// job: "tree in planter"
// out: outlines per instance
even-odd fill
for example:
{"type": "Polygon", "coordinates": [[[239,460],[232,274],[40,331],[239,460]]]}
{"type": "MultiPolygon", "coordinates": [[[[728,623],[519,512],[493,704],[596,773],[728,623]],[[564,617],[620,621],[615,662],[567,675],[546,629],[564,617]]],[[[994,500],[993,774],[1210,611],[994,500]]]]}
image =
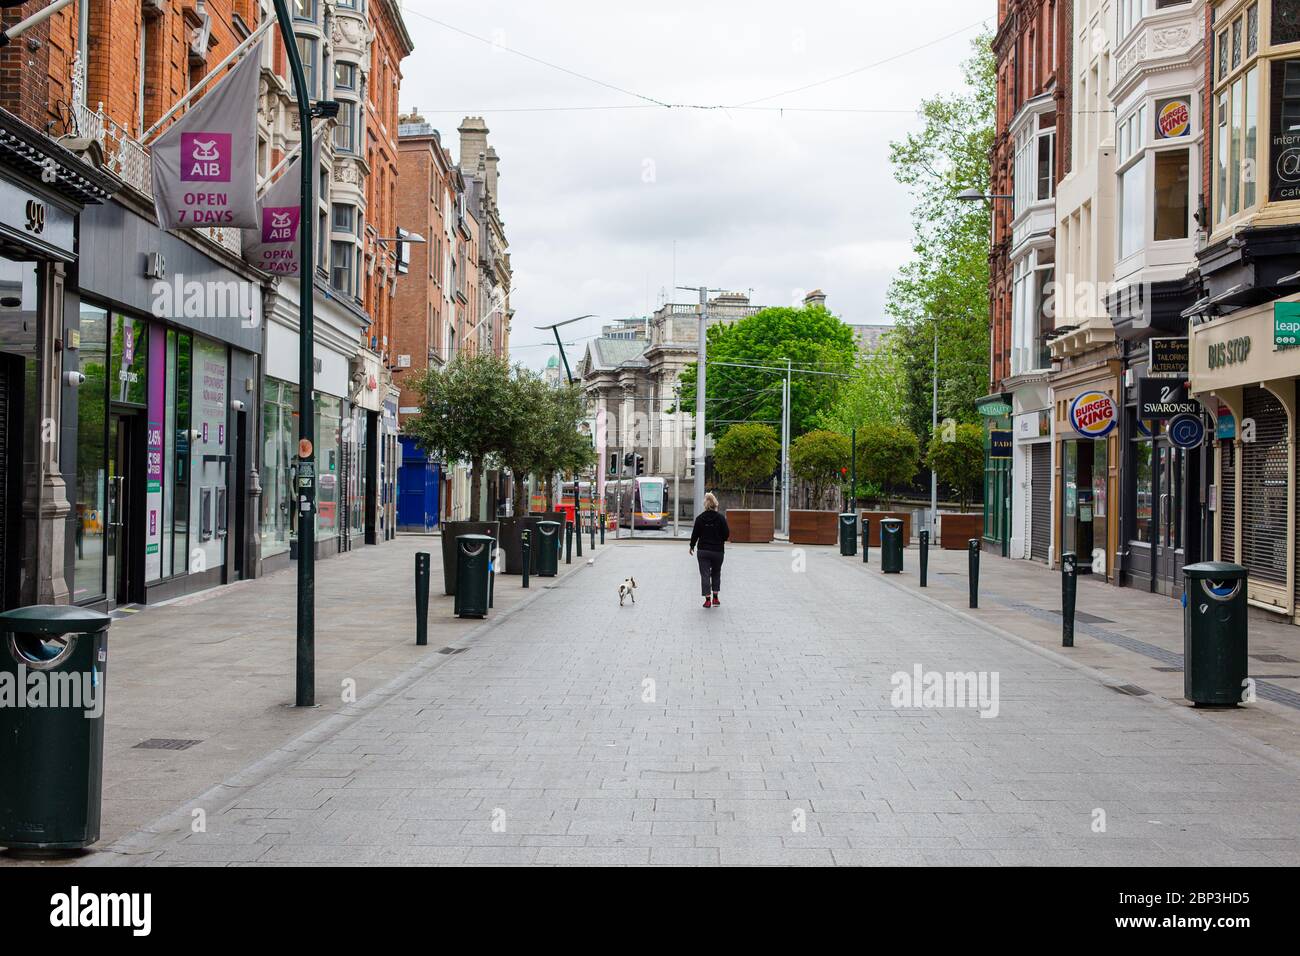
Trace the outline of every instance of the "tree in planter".
{"type": "Polygon", "coordinates": [[[823,506],[824,493],[842,479],[843,469],[848,466],[851,454],[851,443],[848,437],[831,431],[815,430],[802,435],[790,445],[790,467],[795,477],[809,483],[812,487],[813,500],[819,508],[823,506]]]}
{"type": "Polygon", "coordinates": [[[509,364],[505,360],[486,353],[471,355],[460,353],[442,368],[431,368],[416,380],[415,386],[422,395],[420,414],[403,425],[407,433],[413,435],[421,447],[449,462],[467,459],[471,462],[471,521],[481,521],[480,495],[485,458],[506,448],[515,431],[517,417],[521,411],[515,403],[509,364]]]}
{"type": "Polygon", "coordinates": [[[890,489],[894,486],[911,482],[918,470],[921,452],[919,440],[909,429],[899,425],[875,425],[857,434],[857,467],[859,478],[882,489],[886,511],[890,506],[890,489]]]}
{"type": "Polygon", "coordinates": [[[952,487],[959,495],[961,512],[965,513],[973,491],[980,486],[984,476],[984,435],[981,426],[970,424],[955,424],[940,428],[930,442],[926,463],[936,474],[939,481],[952,487]]]}
{"type": "Polygon", "coordinates": [[[781,445],[774,429],[767,424],[745,423],[733,425],[717,442],[714,449],[714,463],[717,474],[723,482],[739,486],[741,493],[741,508],[747,504],[747,492],[754,486],[770,478],[777,468],[781,445]]]}

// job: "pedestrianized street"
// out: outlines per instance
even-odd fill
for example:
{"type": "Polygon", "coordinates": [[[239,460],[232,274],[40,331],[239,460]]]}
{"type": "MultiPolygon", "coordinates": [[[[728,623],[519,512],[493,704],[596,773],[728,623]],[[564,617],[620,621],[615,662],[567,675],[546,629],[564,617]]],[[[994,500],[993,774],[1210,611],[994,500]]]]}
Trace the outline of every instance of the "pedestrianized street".
{"type": "MultiPolygon", "coordinates": [[[[792,548],[783,542],[727,548],[720,608],[701,608],[696,567],[684,543],[624,540],[597,548],[556,579],[534,579],[529,593],[505,576],[497,584],[510,609],[446,634],[449,599],[434,598],[435,635],[427,648],[410,648],[409,620],[397,614],[379,620],[365,640],[406,655],[387,679],[283,742],[263,731],[244,768],[149,824],[106,843],[82,864],[835,864],[1264,865],[1300,863],[1300,815],[1294,801],[1300,765],[1289,750],[1298,728],[1289,707],[1266,702],[1232,711],[1193,712],[1184,702],[1114,689],[1134,662],[1112,661],[1106,675],[969,613],[944,605],[945,584],[917,593],[912,547],[905,575],[893,577],[829,548],[792,548]],[[895,695],[896,674],[977,675],[975,699],[895,695]],[[637,580],[636,605],[619,606],[616,588],[629,574],[637,580]],[[1275,747],[1251,732],[1249,724],[1271,726],[1275,747]]],[[[152,614],[163,621],[168,607],[114,625],[114,636],[125,649],[152,614]]],[[[160,755],[177,769],[210,759],[203,745],[160,755]]],[[[274,578],[209,602],[252,601],[274,578]]],[[[935,551],[932,578],[954,577],[957,565],[935,551]]],[[[405,555],[435,539],[400,537],[392,549],[405,555]]],[[[1008,586],[991,561],[989,589],[1008,586]]],[[[349,555],[339,581],[364,568],[349,555]]],[[[347,640],[339,633],[324,640],[323,655],[347,640]]],[[[1081,585],[1083,600],[1106,586],[1081,585]]],[[[1078,651],[1096,643],[1081,630],[1078,651]]]]}

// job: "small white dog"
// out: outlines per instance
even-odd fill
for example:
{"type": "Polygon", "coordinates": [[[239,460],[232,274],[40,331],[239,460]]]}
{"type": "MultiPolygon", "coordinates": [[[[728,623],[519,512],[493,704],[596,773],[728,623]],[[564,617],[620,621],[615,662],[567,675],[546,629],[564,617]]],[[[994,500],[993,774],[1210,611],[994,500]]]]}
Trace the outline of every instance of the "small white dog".
{"type": "Polygon", "coordinates": [[[618,591],[619,595],[619,602],[620,606],[624,606],[624,599],[629,596],[635,605],[635,590],[637,586],[634,578],[629,576],[619,587],[618,591]]]}

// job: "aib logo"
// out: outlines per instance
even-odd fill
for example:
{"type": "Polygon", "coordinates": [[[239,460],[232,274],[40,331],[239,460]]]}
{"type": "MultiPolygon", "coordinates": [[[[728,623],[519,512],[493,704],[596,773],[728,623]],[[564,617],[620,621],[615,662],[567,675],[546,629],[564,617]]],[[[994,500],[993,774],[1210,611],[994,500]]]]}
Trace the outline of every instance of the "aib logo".
{"type": "Polygon", "coordinates": [[[208,132],[182,133],[181,140],[181,180],[192,182],[229,182],[231,178],[231,149],[232,137],[231,133],[208,132]]]}
{"type": "Polygon", "coordinates": [[[264,207],[262,213],[262,243],[286,243],[295,241],[300,219],[300,207],[264,207]]]}

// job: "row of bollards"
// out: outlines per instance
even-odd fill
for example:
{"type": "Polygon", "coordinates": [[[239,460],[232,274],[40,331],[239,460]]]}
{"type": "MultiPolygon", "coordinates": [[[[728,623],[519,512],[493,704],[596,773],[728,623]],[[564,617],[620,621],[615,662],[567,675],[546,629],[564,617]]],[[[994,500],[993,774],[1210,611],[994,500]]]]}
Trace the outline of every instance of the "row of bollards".
{"type": "MultiPolygon", "coordinates": [[[[462,535],[457,537],[455,559],[457,563],[454,590],[455,599],[453,613],[459,617],[486,617],[488,610],[494,606],[496,563],[501,553],[496,539],[485,535],[462,535]]],[[[537,531],[543,536],[540,543],[534,543],[533,528],[521,529],[522,588],[530,589],[534,557],[538,559],[537,576],[556,577],[558,561],[562,553],[566,564],[572,564],[575,537],[579,559],[582,555],[582,528],[566,520],[563,540],[559,534],[560,521],[539,521],[537,531]],[[534,555],[535,545],[541,549],[534,555]]],[[[415,554],[416,643],[419,647],[427,645],[431,574],[431,554],[423,551],[415,554]]],[[[590,532],[591,549],[595,550],[598,521],[593,511],[590,532]]],[[[605,528],[600,521],[600,544],[604,544],[605,528]]]]}
{"type": "MultiPolygon", "coordinates": [[[[1077,588],[1077,555],[1068,551],[1062,557],[1062,647],[1074,647],[1075,611],[1077,588]]],[[[903,567],[902,520],[888,518],[881,520],[881,573],[902,573],[903,567]]],[[[981,542],[977,537],[968,540],[968,587],[969,607],[976,610],[979,606],[979,585],[981,542]]],[[[840,544],[841,555],[852,556],[856,550],[852,526],[857,516],[846,513],[841,515],[840,544]]],[[[923,588],[928,587],[928,569],[930,533],[927,529],[918,532],[919,548],[919,585],[923,588]]],[[[870,519],[863,515],[861,519],[862,561],[869,564],[870,546],[870,519]]]]}

